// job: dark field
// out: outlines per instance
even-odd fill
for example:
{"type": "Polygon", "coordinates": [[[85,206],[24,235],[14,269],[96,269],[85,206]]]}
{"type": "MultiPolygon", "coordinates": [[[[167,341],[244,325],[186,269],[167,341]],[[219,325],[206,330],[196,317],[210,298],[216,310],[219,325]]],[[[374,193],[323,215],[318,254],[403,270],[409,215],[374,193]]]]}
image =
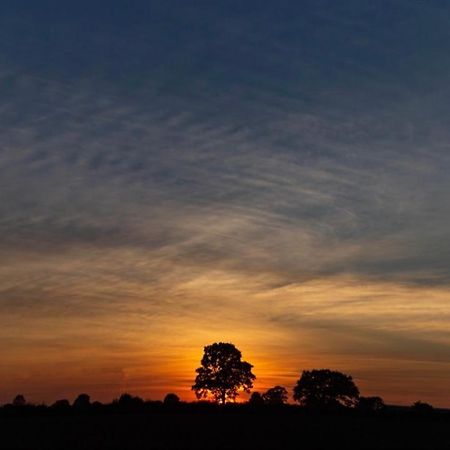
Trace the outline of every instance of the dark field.
{"type": "Polygon", "coordinates": [[[338,449],[450,449],[450,416],[446,413],[422,416],[406,412],[393,411],[379,415],[364,415],[351,413],[331,414],[308,413],[295,408],[265,408],[259,411],[243,407],[221,408],[161,408],[137,413],[110,411],[106,412],[99,411],[60,413],[50,412],[23,414],[3,414],[0,418],[1,448],[10,449],[234,449],[338,449]]]}

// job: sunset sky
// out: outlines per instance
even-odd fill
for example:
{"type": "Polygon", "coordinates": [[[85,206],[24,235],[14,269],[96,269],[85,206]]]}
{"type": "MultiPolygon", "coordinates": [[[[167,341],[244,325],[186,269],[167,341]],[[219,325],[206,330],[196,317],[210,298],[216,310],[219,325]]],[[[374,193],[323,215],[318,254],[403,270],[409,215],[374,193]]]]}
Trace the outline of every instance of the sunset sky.
{"type": "Polygon", "coordinates": [[[125,392],[156,400],[173,390],[185,401],[195,398],[190,389],[205,345],[216,341],[233,342],[254,366],[256,391],[280,384],[291,390],[303,369],[328,368],[352,374],[363,395],[381,395],[387,403],[410,404],[418,399],[450,408],[450,3],[446,0],[271,0],[0,1],[0,405],[21,393],[31,402],[49,402],[87,392],[93,400],[109,401],[125,392]]]}

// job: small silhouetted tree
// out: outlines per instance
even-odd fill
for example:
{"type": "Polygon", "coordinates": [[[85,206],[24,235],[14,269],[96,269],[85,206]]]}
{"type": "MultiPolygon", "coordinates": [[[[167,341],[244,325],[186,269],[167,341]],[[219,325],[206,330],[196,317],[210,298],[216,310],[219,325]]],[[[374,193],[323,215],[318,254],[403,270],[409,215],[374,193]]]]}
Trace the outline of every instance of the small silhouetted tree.
{"type": "Polygon", "coordinates": [[[286,403],[288,399],[288,394],[287,390],[283,387],[278,385],[276,386],[271,388],[266,391],[262,396],[264,403],[273,405],[277,405],[286,403]]]}
{"type": "Polygon", "coordinates": [[[87,394],[83,393],[83,394],[78,395],[73,404],[73,408],[74,407],[78,409],[88,409],[90,406],[90,396],[87,394]]]}
{"type": "Polygon", "coordinates": [[[204,347],[204,355],[201,361],[201,367],[196,369],[197,374],[194,385],[192,387],[198,399],[206,398],[210,393],[218,403],[224,404],[229,399],[234,400],[238,396],[238,392],[241,388],[245,392],[249,392],[253,385],[253,381],[256,377],[251,371],[253,366],[249,363],[241,360],[242,356],[240,351],[232,344],[219,342],[204,347]]]}
{"type": "Polygon", "coordinates": [[[163,401],[164,404],[167,405],[171,406],[172,405],[176,405],[180,403],[180,398],[174,393],[168,393],[165,397],[163,401]]]}
{"type": "Polygon", "coordinates": [[[260,406],[264,404],[264,401],[261,394],[259,392],[255,391],[254,393],[253,391],[248,401],[249,404],[253,406],[260,406]]]}
{"type": "Polygon", "coordinates": [[[22,394],[18,394],[14,399],[12,404],[15,406],[22,406],[26,405],[26,401],[24,396],[22,394]]]}
{"type": "Polygon", "coordinates": [[[377,396],[367,397],[360,396],[358,402],[358,409],[365,412],[378,412],[384,410],[386,406],[384,402],[381,397],[377,396]]]}
{"type": "Polygon", "coordinates": [[[303,371],[301,377],[294,388],[294,398],[300,405],[315,408],[325,408],[341,406],[351,407],[356,405],[359,397],[359,391],[351,376],[339,372],[326,369],[303,371]]]}

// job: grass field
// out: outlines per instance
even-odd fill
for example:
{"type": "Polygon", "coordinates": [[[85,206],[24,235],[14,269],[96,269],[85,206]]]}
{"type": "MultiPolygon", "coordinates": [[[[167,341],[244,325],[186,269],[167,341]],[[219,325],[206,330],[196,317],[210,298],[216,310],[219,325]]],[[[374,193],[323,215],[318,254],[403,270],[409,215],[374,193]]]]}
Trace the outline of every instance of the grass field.
{"type": "Polygon", "coordinates": [[[187,406],[172,408],[155,408],[140,412],[92,411],[81,413],[71,411],[64,414],[46,411],[38,413],[18,414],[4,414],[0,417],[1,449],[121,449],[332,449],[450,449],[450,415],[444,414],[422,416],[405,412],[392,411],[377,415],[365,415],[352,413],[330,414],[309,413],[294,407],[253,409],[244,407],[224,408],[197,408],[187,406]]]}

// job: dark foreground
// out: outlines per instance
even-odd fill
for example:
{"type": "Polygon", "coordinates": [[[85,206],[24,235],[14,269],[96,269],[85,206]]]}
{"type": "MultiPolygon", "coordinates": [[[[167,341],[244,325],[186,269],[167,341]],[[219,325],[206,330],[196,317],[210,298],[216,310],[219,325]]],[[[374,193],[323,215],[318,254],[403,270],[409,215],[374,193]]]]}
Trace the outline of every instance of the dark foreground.
{"type": "Polygon", "coordinates": [[[315,413],[310,413],[293,408],[254,410],[247,408],[178,408],[160,409],[136,413],[132,412],[97,412],[60,414],[10,414],[0,416],[1,449],[121,449],[304,449],[450,449],[450,418],[448,414],[439,414],[423,416],[395,411],[378,415],[315,413]]]}

